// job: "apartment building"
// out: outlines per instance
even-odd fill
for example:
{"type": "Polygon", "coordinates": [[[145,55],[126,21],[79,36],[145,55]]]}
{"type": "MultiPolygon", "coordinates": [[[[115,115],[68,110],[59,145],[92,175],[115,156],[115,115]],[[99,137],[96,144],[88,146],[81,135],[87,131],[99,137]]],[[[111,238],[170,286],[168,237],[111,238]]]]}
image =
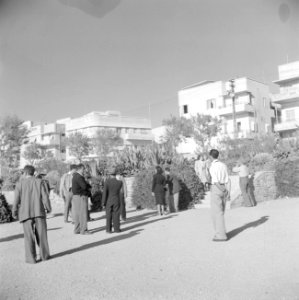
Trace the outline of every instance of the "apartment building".
{"type": "Polygon", "coordinates": [[[272,94],[272,99],[273,103],[277,104],[277,108],[276,112],[277,118],[276,117],[275,131],[279,133],[282,137],[287,138],[292,137],[298,134],[299,128],[299,61],[288,63],[289,64],[280,65],[278,68],[279,79],[273,82],[279,86],[279,94],[272,94]]]}
{"type": "Polygon", "coordinates": [[[32,121],[27,121],[22,124],[28,128],[28,134],[24,144],[22,145],[21,150],[21,159],[20,164],[22,168],[26,163],[27,163],[22,154],[23,154],[29,144],[36,143],[47,147],[45,148],[52,153],[54,158],[62,160],[66,159],[65,136],[65,125],[56,123],[36,123],[32,121]]]}
{"type": "Polygon", "coordinates": [[[234,137],[233,106],[233,96],[235,100],[236,136],[239,138],[250,138],[256,133],[261,133],[272,132],[275,116],[274,111],[271,105],[270,91],[267,85],[252,79],[244,77],[235,79],[230,82],[220,81],[204,81],[184,88],[178,92],[179,105],[180,115],[189,118],[194,115],[199,114],[204,114],[219,118],[222,122],[221,129],[221,136],[227,136],[234,137]]]}

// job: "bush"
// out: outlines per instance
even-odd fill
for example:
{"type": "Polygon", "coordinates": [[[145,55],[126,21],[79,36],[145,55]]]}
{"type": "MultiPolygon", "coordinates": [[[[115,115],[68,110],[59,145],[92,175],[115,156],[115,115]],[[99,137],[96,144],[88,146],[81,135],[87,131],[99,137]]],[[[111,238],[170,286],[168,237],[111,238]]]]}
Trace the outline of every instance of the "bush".
{"type": "Polygon", "coordinates": [[[279,197],[286,197],[284,196],[293,197],[299,197],[299,155],[291,155],[286,158],[278,160],[275,166],[275,179],[277,187],[279,197]]]}
{"type": "Polygon", "coordinates": [[[250,167],[251,171],[255,172],[260,171],[270,171],[275,169],[275,161],[272,155],[268,153],[259,153],[255,155],[250,162],[250,167]]]}
{"type": "Polygon", "coordinates": [[[3,184],[2,189],[5,191],[13,191],[15,188],[16,184],[18,181],[21,175],[21,171],[20,171],[16,169],[11,169],[5,177],[3,181],[3,184]]]}
{"type": "MultiPolygon", "coordinates": [[[[200,181],[196,175],[192,163],[184,159],[177,158],[170,164],[171,172],[177,176],[181,184],[181,190],[179,200],[179,209],[181,210],[186,209],[193,205],[195,202],[199,201],[202,196],[202,192],[200,181]]],[[[135,180],[133,186],[133,204],[138,207],[139,206],[146,208],[151,208],[151,209],[155,207],[155,199],[151,196],[152,179],[155,172],[155,167],[151,167],[147,169],[139,171],[135,176],[135,180]]],[[[165,165],[161,167],[165,167],[165,165]]]]}
{"type": "Polygon", "coordinates": [[[0,223],[7,223],[13,221],[12,214],[11,210],[8,204],[4,195],[0,193],[0,223]]]}

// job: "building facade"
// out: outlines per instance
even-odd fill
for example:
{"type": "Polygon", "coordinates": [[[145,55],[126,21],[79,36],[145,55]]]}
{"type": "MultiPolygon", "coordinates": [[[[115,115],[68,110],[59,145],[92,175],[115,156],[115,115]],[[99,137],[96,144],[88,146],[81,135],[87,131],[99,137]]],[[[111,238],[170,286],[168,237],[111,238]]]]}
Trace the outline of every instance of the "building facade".
{"type": "Polygon", "coordinates": [[[272,94],[272,99],[273,103],[278,104],[276,112],[277,118],[276,117],[275,131],[279,133],[282,137],[287,138],[292,137],[298,134],[299,128],[299,61],[291,63],[286,64],[278,66],[279,79],[273,82],[279,86],[279,94],[272,94]]]}
{"type": "Polygon", "coordinates": [[[232,97],[235,97],[236,135],[239,138],[250,138],[256,133],[265,133],[273,131],[274,121],[275,116],[274,111],[271,106],[271,101],[269,87],[263,83],[247,78],[239,78],[233,80],[233,94],[229,93],[231,83],[223,81],[204,81],[194,85],[186,87],[178,92],[180,116],[188,118],[197,114],[204,114],[219,118],[222,122],[221,129],[221,136],[227,136],[234,137],[234,130],[232,97]]]}
{"type": "Polygon", "coordinates": [[[27,146],[34,143],[41,145],[45,147],[47,151],[51,152],[54,158],[61,160],[65,160],[66,156],[65,137],[66,137],[65,130],[65,125],[57,123],[35,123],[31,121],[27,121],[22,124],[28,129],[28,134],[24,144],[22,145],[21,150],[21,157],[20,164],[22,168],[27,162],[23,155],[26,150],[27,146]]]}

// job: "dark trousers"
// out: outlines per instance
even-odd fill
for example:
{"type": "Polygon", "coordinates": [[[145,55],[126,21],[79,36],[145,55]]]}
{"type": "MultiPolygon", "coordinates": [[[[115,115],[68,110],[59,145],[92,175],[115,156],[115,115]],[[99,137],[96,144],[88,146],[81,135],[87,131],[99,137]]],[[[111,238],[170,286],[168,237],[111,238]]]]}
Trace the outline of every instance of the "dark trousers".
{"type": "Polygon", "coordinates": [[[115,233],[116,232],[120,231],[120,204],[119,202],[117,203],[107,203],[106,208],[106,231],[108,232],[112,231],[112,224],[114,228],[115,233]]]}
{"type": "Polygon", "coordinates": [[[126,206],[125,199],[124,195],[121,195],[120,198],[120,215],[122,220],[126,220],[126,206]]]}
{"type": "Polygon", "coordinates": [[[28,263],[36,263],[36,250],[35,239],[40,249],[40,258],[43,260],[47,260],[50,256],[47,235],[47,226],[45,218],[40,217],[36,218],[29,219],[23,222],[24,237],[25,245],[25,261],[28,263]]]}
{"type": "Polygon", "coordinates": [[[68,219],[72,206],[72,200],[73,194],[70,190],[70,192],[67,192],[64,198],[65,203],[64,216],[64,221],[68,221],[68,219]]]}
{"type": "Polygon", "coordinates": [[[81,234],[87,231],[88,210],[88,200],[87,196],[74,195],[72,199],[73,211],[72,209],[73,215],[74,229],[74,233],[81,233],[81,234]]]}
{"type": "Polygon", "coordinates": [[[255,204],[250,194],[249,185],[249,178],[247,177],[240,177],[239,179],[239,183],[242,195],[244,201],[244,205],[247,206],[254,206],[255,204]]]}

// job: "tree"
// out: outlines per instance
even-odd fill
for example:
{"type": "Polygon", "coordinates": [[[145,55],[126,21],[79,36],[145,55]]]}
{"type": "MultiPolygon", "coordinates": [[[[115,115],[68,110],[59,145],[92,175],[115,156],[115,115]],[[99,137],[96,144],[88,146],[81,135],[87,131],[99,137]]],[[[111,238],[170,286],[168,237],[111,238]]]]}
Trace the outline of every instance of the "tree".
{"type": "Polygon", "coordinates": [[[102,129],[97,131],[97,134],[95,139],[94,140],[95,151],[98,156],[101,157],[106,157],[107,155],[118,147],[124,145],[124,142],[120,134],[113,130],[109,129],[102,129]]]}
{"type": "Polygon", "coordinates": [[[201,151],[204,151],[211,147],[211,141],[212,137],[216,137],[220,130],[221,121],[218,119],[209,115],[206,115],[198,114],[190,119],[193,126],[193,135],[192,135],[195,141],[201,149],[201,151]]]}
{"type": "Polygon", "coordinates": [[[21,146],[29,130],[24,126],[22,126],[23,121],[15,115],[11,116],[6,116],[0,120],[0,159],[5,162],[9,168],[18,168],[20,159],[21,146]]]}
{"type": "Polygon", "coordinates": [[[23,154],[23,157],[32,165],[36,165],[37,162],[48,159],[53,158],[53,153],[50,151],[48,151],[47,147],[43,145],[35,143],[32,143],[27,146],[23,154]]]}
{"type": "Polygon", "coordinates": [[[172,116],[168,119],[164,119],[163,121],[163,125],[166,126],[166,132],[163,138],[164,138],[166,142],[172,149],[173,150],[180,142],[185,141],[186,137],[188,137],[192,136],[194,129],[193,131],[193,126],[191,120],[183,117],[178,117],[172,116]]]}
{"type": "Polygon", "coordinates": [[[67,137],[66,142],[66,144],[69,150],[71,156],[72,155],[73,156],[81,162],[82,162],[82,158],[85,156],[88,156],[91,150],[91,143],[89,138],[83,134],[79,132],[76,132],[67,137]]]}

